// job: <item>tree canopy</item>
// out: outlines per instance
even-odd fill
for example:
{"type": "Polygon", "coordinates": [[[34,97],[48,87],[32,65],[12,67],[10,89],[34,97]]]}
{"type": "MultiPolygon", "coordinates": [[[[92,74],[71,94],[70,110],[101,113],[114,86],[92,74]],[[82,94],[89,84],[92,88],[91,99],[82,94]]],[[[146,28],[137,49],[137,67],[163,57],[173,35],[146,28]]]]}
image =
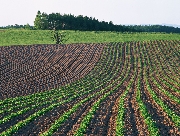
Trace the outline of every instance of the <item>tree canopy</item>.
{"type": "Polygon", "coordinates": [[[54,29],[59,30],[72,30],[91,31],[109,31],[128,32],[157,32],[176,33],[180,33],[180,28],[176,28],[168,26],[154,25],[135,25],[131,26],[119,25],[114,25],[112,21],[108,22],[103,21],[99,21],[99,20],[94,18],[81,15],[75,16],[71,14],[65,14],[63,15],[59,13],[52,13],[50,14],[42,13],[39,11],[38,11],[35,19],[34,24],[35,29],[50,30],[54,29]]]}
{"type": "Polygon", "coordinates": [[[71,30],[90,31],[108,31],[127,32],[156,32],[175,33],[180,33],[180,28],[176,28],[171,26],[153,25],[131,25],[127,26],[123,25],[115,25],[111,20],[110,22],[100,21],[99,20],[94,18],[95,17],[89,17],[81,15],[75,16],[71,14],[66,14],[54,13],[48,14],[44,12],[38,11],[34,21],[34,26],[30,26],[29,24],[23,25],[17,25],[19,24],[4,26],[6,27],[0,27],[0,29],[19,28],[28,29],[47,30],[71,30]]]}

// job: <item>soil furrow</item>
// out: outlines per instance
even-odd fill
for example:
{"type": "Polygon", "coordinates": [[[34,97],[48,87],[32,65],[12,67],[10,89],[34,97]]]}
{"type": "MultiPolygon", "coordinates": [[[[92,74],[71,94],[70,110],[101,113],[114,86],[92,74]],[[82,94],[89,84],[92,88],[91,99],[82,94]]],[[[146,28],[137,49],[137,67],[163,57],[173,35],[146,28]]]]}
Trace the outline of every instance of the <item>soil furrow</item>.
{"type": "Polygon", "coordinates": [[[149,83],[151,87],[156,94],[169,108],[170,109],[175,112],[179,117],[180,115],[180,105],[176,102],[171,99],[160,90],[158,88],[154,83],[153,85],[153,81],[152,81],[148,78],[149,79],[149,83]]]}
{"type": "Polygon", "coordinates": [[[164,110],[154,101],[152,97],[149,93],[145,85],[143,77],[141,79],[141,91],[142,99],[144,103],[145,104],[148,111],[152,118],[155,122],[157,127],[159,130],[159,131],[162,136],[167,135],[180,135],[180,134],[178,129],[172,121],[168,116],[166,112],[164,112],[164,110]]]}
{"type": "MultiPolygon", "coordinates": [[[[66,134],[69,135],[73,135],[79,127],[80,126],[80,122],[81,122],[83,118],[86,114],[90,108],[90,107],[87,109],[86,109],[82,116],[77,120],[75,122],[73,119],[73,121],[74,122],[69,124],[71,124],[71,127],[72,129],[66,134]]],[[[59,128],[59,131],[54,133],[54,135],[59,135],[65,133],[66,133],[69,128],[70,128],[69,126],[66,126],[67,129],[64,128],[63,125],[59,128]],[[65,132],[64,130],[65,130],[67,131],[65,132]]],[[[119,72],[119,74],[118,74],[113,78],[115,79],[112,79],[113,82],[118,76],[117,75],[119,75],[121,72],[119,72]]],[[[71,122],[72,122],[72,120],[71,118],[66,121],[67,122],[69,123],[69,122],[71,122]]],[[[120,71],[124,70],[121,68],[120,68],[120,71]]],[[[110,83],[107,83],[109,84],[106,84],[107,87],[110,83]]],[[[76,113],[77,112],[73,113],[76,114],[76,113]]],[[[64,123],[66,124],[68,124],[66,123],[64,123]]],[[[123,79],[123,76],[122,77],[123,79]]]]}
{"type": "MultiPolygon", "coordinates": [[[[134,116],[136,124],[137,130],[138,130],[138,134],[136,135],[143,136],[147,136],[151,134],[149,133],[147,124],[145,122],[144,118],[143,118],[139,109],[139,106],[136,99],[137,87],[136,85],[135,87],[134,94],[133,94],[131,102],[132,103],[132,107],[134,110],[134,116]]],[[[137,79],[135,84],[137,85],[137,79]]]]}
{"type": "Polygon", "coordinates": [[[125,134],[124,134],[125,136],[128,135],[138,135],[138,130],[136,126],[137,126],[136,124],[135,117],[134,115],[135,111],[132,105],[133,105],[132,102],[134,91],[134,89],[135,85],[133,84],[132,88],[130,89],[128,93],[126,98],[125,99],[125,104],[124,102],[125,108],[125,117],[124,115],[125,127],[124,125],[125,134]]]}
{"type": "Polygon", "coordinates": [[[89,125],[86,131],[86,134],[89,135],[107,135],[108,131],[109,127],[108,129],[110,118],[112,113],[112,109],[115,101],[113,100],[116,100],[120,94],[121,94],[126,90],[126,86],[127,86],[132,76],[132,73],[129,73],[128,75],[121,86],[115,91],[118,91],[119,92],[114,92],[113,94],[109,96],[100,104],[99,108],[95,113],[92,119],[91,120],[89,125]],[[122,90],[120,91],[118,90],[122,90]]]}
{"type": "MultiPolygon", "coordinates": [[[[63,52],[59,49],[50,51],[46,54],[46,49],[50,48],[51,49],[52,47],[47,45],[45,50],[40,51],[39,54],[44,53],[43,58],[41,57],[42,62],[38,62],[37,59],[34,63],[33,59],[31,59],[27,60],[28,55],[20,59],[21,62],[21,60],[27,64],[28,65],[22,65],[25,67],[20,66],[16,67],[10,65],[8,66],[10,70],[16,72],[13,74],[7,73],[10,74],[11,76],[12,77],[7,80],[5,78],[0,86],[2,89],[0,90],[1,96],[0,94],[0,99],[3,99],[12,97],[25,95],[30,94],[37,92],[41,92],[47,90],[57,87],[63,84],[64,85],[70,82],[75,81],[70,79],[73,79],[75,75],[76,76],[75,80],[81,78],[86,74],[88,74],[91,69],[93,68],[95,63],[99,60],[100,56],[100,55],[97,54],[101,54],[103,49],[104,45],[94,44],[90,45],[81,44],[77,44],[77,46],[73,46],[72,44],[70,49],[69,47],[70,45],[65,45],[64,51],[63,52]],[[66,63],[64,62],[69,62],[72,60],[76,63],[80,62],[80,58],[82,60],[81,67],[89,67],[91,68],[86,68],[86,72],[82,75],[78,72],[83,72],[82,70],[73,72],[73,73],[68,70],[72,68],[70,67],[70,63],[66,63]],[[66,79],[66,81],[64,82],[60,82],[58,81],[55,85],[54,82],[55,81],[59,79],[66,79]],[[85,63],[83,62],[87,60],[93,64],[91,65],[87,65],[86,61],[85,63]],[[26,68],[28,67],[26,66],[31,66],[33,68],[26,68]],[[90,53],[90,55],[85,56],[87,55],[85,54],[90,53]],[[79,58],[78,55],[82,55],[79,58]],[[18,69],[23,71],[17,71],[18,69]],[[87,59],[83,59],[84,57],[87,59]],[[23,70],[28,69],[25,71],[23,70]],[[69,73],[66,72],[69,71],[69,73]],[[66,46],[68,47],[67,49],[66,46]],[[72,52],[75,51],[74,53],[72,52]],[[97,57],[92,57],[95,56],[97,57]],[[23,61],[26,60],[28,61],[23,61]],[[74,75],[73,77],[71,76],[74,75]],[[10,80],[13,79],[12,81],[10,80]]],[[[13,62],[13,58],[4,56],[3,60],[8,59],[9,62],[13,62]]],[[[14,57],[17,58],[16,55],[21,55],[22,52],[19,52],[19,54],[14,53],[14,57]]],[[[7,52],[11,52],[11,48],[6,50],[7,52]]],[[[35,46],[29,46],[29,48],[35,48],[35,46]]],[[[16,49],[18,50],[24,47],[20,47],[16,49]]],[[[1,76],[6,78],[6,74],[1,76]]],[[[40,46],[39,46],[38,48],[45,48],[40,46]]],[[[36,50],[32,50],[31,53],[34,51],[36,50]]],[[[25,53],[27,49],[25,48],[25,53]]],[[[37,56],[32,56],[35,57],[37,56]]]]}
{"type": "MultiPolygon", "coordinates": [[[[180,92],[176,92],[171,89],[173,88],[168,87],[160,81],[159,77],[158,77],[155,75],[153,75],[156,80],[161,86],[162,87],[169,92],[172,93],[172,94],[180,99],[180,92]]],[[[174,86],[174,85],[173,84],[173,86],[174,86]]],[[[180,88],[179,89],[180,91],[180,88]]]]}

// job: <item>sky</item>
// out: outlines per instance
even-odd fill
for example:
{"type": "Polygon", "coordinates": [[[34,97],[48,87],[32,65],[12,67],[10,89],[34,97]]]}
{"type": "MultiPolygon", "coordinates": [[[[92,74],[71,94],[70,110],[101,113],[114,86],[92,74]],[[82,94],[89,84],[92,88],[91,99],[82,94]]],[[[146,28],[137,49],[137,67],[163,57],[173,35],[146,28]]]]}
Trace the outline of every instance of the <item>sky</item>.
{"type": "Polygon", "coordinates": [[[129,25],[131,24],[135,25],[146,24],[152,24],[150,25],[157,24],[167,24],[178,25],[180,28],[180,0],[0,0],[0,26],[14,25],[16,24],[23,25],[27,24],[34,25],[34,21],[38,10],[39,10],[48,14],[53,13],[70,14],[70,13],[76,16],[81,15],[90,17],[94,17],[100,21],[104,21],[108,22],[111,21],[115,24],[129,25]]]}

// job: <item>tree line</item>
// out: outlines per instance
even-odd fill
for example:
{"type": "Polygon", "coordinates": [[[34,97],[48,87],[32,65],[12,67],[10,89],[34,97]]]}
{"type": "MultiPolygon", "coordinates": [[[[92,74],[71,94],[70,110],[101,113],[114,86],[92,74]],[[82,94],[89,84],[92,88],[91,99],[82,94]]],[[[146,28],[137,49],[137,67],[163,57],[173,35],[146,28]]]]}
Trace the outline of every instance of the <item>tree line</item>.
{"type": "Polygon", "coordinates": [[[120,25],[114,25],[112,21],[108,22],[103,21],[99,21],[99,20],[94,18],[80,15],[79,16],[75,16],[71,14],[66,14],[62,15],[59,13],[53,13],[49,14],[49,15],[43,12],[42,14],[40,11],[38,11],[35,19],[34,24],[35,29],[47,30],[51,29],[62,30],[71,30],[90,31],[120,31],[124,32],[127,31],[131,31],[130,28],[120,25]]]}
{"type": "Polygon", "coordinates": [[[28,23],[25,25],[17,25],[19,24],[5,26],[1,26],[0,29],[23,29],[30,30],[34,29],[34,26],[30,26],[28,23]]]}
{"type": "Polygon", "coordinates": [[[152,25],[132,25],[128,26],[122,25],[114,25],[112,21],[108,22],[103,21],[99,21],[99,20],[94,18],[80,15],[79,16],[75,16],[71,14],[65,14],[63,15],[59,13],[52,13],[50,14],[42,13],[39,11],[38,11],[35,19],[34,24],[35,29],[47,30],[51,29],[62,30],[72,30],[91,31],[109,31],[128,32],[157,32],[176,33],[180,33],[180,28],[175,28],[170,26],[152,25]]]}
{"type": "Polygon", "coordinates": [[[154,25],[135,25],[131,26],[127,26],[128,28],[132,30],[132,32],[158,32],[173,33],[180,33],[180,28],[177,28],[170,26],[154,25]]]}
{"type": "Polygon", "coordinates": [[[156,32],[175,33],[180,33],[180,28],[176,28],[171,26],[153,25],[131,25],[127,26],[123,25],[115,25],[111,20],[110,22],[100,21],[99,20],[92,17],[89,17],[81,15],[75,16],[71,14],[66,14],[54,13],[48,14],[44,12],[38,11],[34,21],[34,26],[30,26],[29,24],[24,25],[20,25],[16,24],[13,26],[12,24],[11,26],[9,25],[5,27],[0,27],[0,29],[15,28],[31,29],[40,30],[71,30],[90,31],[108,31],[127,32],[156,32]]]}

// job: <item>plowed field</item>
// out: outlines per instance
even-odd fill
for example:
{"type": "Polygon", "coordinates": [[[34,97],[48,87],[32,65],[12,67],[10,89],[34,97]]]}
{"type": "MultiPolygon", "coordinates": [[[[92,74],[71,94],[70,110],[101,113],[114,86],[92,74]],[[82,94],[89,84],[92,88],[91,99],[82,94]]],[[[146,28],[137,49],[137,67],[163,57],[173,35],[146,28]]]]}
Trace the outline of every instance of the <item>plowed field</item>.
{"type": "Polygon", "coordinates": [[[154,136],[159,135],[165,136],[170,135],[180,136],[180,41],[176,40],[154,40],[156,41],[133,42],[129,42],[102,44],[78,44],[56,45],[41,45],[0,47],[1,58],[0,63],[0,120],[0,136],[52,136],[67,136],[95,135],[99,136],[144,135],[150,135],[154,136]]]}

